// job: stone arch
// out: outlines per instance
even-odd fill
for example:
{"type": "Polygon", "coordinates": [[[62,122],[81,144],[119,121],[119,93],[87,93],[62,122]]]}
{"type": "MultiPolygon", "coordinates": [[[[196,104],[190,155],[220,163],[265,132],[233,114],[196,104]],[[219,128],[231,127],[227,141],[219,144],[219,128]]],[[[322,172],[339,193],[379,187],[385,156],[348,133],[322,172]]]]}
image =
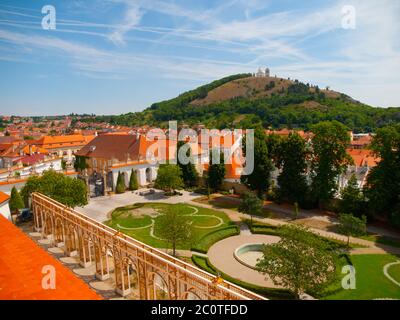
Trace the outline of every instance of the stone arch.
{"type": "Polygon", "coordinates": [[[42,236],[44,237],[48,236],[53,235],[54,231],[54,222],[52,214],[46,210],[44,210],[43,213],[43,221],[42,236]]]}
{"type": "Polygon", "coordinates": [[[152,175],[151,168],[149,167],[145,169],[146,183],[151,183],[152,181],[152,175]]]}
{"type": "Polygon", "coordinates": [[[202,300],[206,298],[202,297],[201,296],[201,295],[196,292],[195,288],[191,288],[184,292],[183,292],[180,299],[183,300],[202,300]]]}
{"type": "Polygon", "coordinates": [[[123,266],[126,267],[127,272],[128,274],[128,278],[129,286],[132,290],[133,289],[137,288],[138,284],[138,263],[132,257],[128,256],[123,258],[123,266]]]}
{"type": "Polygon", "coordinates": [[[66,229],[65,240],[65,251],[67,255],[73,255],[77,253],[75,252],[79,252],[80,241],[80,236],[78,231],[75,225],[73,224],[68,224],[65,229],[66,229]]]}
{"type": "Polygon", "coordinates": [[[55,244],[56,244],[64,242],[64,225],[63,221],[60,217],[56,217],[55,219],[54,226],[54,235],[53,233],[55,244]]]}
{"type": "Polygon", "coordinates": [[[148,277],[148,281],[149,295],[148,299],[153,300],[166,300],[170,299],[169,288],[167,280],[160,274],[157,272],[149,272],[148,277]]]}

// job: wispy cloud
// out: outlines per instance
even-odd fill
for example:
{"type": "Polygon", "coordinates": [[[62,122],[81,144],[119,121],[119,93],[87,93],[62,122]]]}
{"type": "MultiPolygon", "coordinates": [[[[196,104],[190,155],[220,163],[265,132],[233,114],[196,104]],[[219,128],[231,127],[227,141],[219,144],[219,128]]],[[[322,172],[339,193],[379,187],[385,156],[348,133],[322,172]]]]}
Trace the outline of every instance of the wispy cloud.
{"type": "Polygon", "coordinates": [[[119,45],[123,45],[126,43],[124,39],[124,35],[131,30],[136,26],[139,25],[143,13],[140,8],[136,3],[132,2],[126,2],[127,9],[126,10],[125,15],[122,22],[111,34],[109,38],[114,44],[119,45]]]}

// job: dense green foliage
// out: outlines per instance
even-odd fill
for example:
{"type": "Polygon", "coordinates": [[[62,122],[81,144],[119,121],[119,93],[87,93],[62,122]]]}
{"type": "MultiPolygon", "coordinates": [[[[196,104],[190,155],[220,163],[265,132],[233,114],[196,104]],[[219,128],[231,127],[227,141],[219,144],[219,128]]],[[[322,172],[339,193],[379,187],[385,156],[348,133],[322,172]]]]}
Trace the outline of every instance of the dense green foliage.
{"type": "Polygon", "coordinates": [[[381,160],[376,167],[372,168],[367,178],[367,183],[364,192],[369,203],[369,207],[373,214],[382,214],[386,213],[394,224],[400,227],[400,125],[398,124],[393,126],[389,126],[378,130],[376,135],[372,143],[371,148],[381,160]]]}
{"type": "Polygon", "coordinates": [[[344,213],[339,215],[339,220],[338,231],[348,237],[347,244],[349,247],[350,237],[351,236],[361,236],[365,234],[366,232],[366,218],[364,215],[360,218],[355,217],[351,214],[346,214],[344,213]]]}
{"type": "Polygon", "coordinates": [[[178,152],[177,163],[181,170],[182,174],[182,178],[184,183],[186,187],[192,187],[197,186],[199,177],[196,169],[193,162],[193,159],[190,147],[191,146],[182,141],[178,141],[178,146],[177,144],[178,152]],[[189,160],[188,163],[184,163],[181,161],[183,157],[179,156],[179,152],[183,152],[186,157],[189,160]],[[187,150],[184,148],[189,147],[187,150]]]}
{"type": "Polygon", "coordinates": [[[255,215],[262,215],[263,203],[263,201],[257,197],[254,193],[249,192],[242,194],[242,200],[238,208],[239,212],[242,212],[251,216],[251,222],[252,224],[252,216],[255,215]]]}
{"type": "Polygon", "coordinates": [[[208,187],[215,191],[216,191],[220,190],[224,179],[225,178],[226,170],[222,152],[220,155],[220,159],[219,163],[213,163],[212,160],[213,162],[212,152],[210,152],[210,163],[206,176],[207,181],[206,182],[208,187]]]}
{"type": "Polygon", "coordinates": [[[277,157],[277,167],[281,169],[281,172],[278,177],[279,189],[280,196],[292,203],[298,203],[303,204],[306,200],[308,191],[308,187],[306,177],[307,163],[306,161],[308,153],[304,139],[296,133],[289,135],[287,138],[282,140],[277,157]]]}
{"type": "Polygon", "coordinates": [[[132,190],[136,190],[138,189],[138,185],[137,176],[136,172],[132,169],[131,172],[129,184],[129,190],[134,191],[132,190]]]}
{"type": "MultiPolygon", "coordinates": [[[[261,199],[264,194],[268,189],[270,185],[270,178],[271,172],[273,168],[271,160],[269,156],[268,151],[266,140],[266,136],[264,132],[261,128],[257,128],[254,132],[254,145],[253,149],[254,155],[254,169],[250,174],[241,176],[241,182],[251,189],[256,191],[261,199]]],[[[246,144],[243,144],[243,153],[246,155],[248,151],[246,149],[246,144]]]]}
{"type": "Polygon", "coordinates": [[[332,199],[337,189],[337,178],[351,162],[351,157],[347,154],[346,149],[350,141],[350,137],[345,126],[335,120],[331,122],[321,122],[313,127],[313,131],[314,135],[312,139],[313,156],[311,161],[312,177],[312,191],[315,198],[320,204],[324,204],[330,199],[332,199]]]}
{"type": "Polygon", "coordinates": [[[356,176],[353,174],[349,180],[347,185],[341,192],[341,200],[339,204],[339,211],[343,213],[352,214],[357,216],[361,216],[361,212],[363,211],[363,207],[364,203],[363,198],[363,194],[358,186],[356,176]]]}
{"type": "Polygon", "coordinates": [[[71,178],[61,173],[58,173],[52,170],[47,170],[40,177],[36,176],[30,177],[21,191],[21,194],[25,201],[26,204],[29,197],[32,192],[39,192],[52,198],[53,199],[71,207],[87,205],[87,190],[84,181],[75,178],[71,178]]]}
{"type": "Polygon", "coordinates": [[[171,192],[175,189],[179,189],[183,186],[182,173],[181,169],[178,165],[168,164],[163,164],[159,166],[159,167],[155,184],[156,187],[162,189],[162,190],[171,192]]]}
{"type": "Polygon", "coordinates": [[[74,167],[76,171],[82,171],[87,168],[88,168],[88,166],[86,162],[86,157],[82,156],[75,156],[74,167]]]}
{"type": "Polygon", "coordinates": [[[124,175],[119,172],[118,173],[118,174],[116,186],[116,193],[119,194],[124,193],[126,189],[124,175]]]}
{"type": "Polygon", "coordinates": [[[328,283],[332,282],[335,278],[336,259],[335,254],[329,249],[328,245],[317,236],[310,232],[304,227],[296,225],[286,225],[280,228],[281,240],[277,243],[264,245],[263,256],[256,265],[261,271],[269,276],[276,285],[282,285],[287,288],[299,299],[301,293],[310,292],[317,292],[323,289],[328,283]]]}
{"type": "Polygon", "coordinates": [[[9,207],[11,212],[13,213],[19,210],[24,208],[24,203],[20,194],[16,188],[14,186],[11,191],[11,196],[9,202],[9,207]]]}
{"type": "MultiPolygon", "coordinates": [[[[312,125],[322,121],[330,121],[335,120],[344,124],[355,132],[370,132],[386,125],[398,122],[400,118],[400,108],[376,108],[355,101],[343,94],[336,98],[330,98],[318,90],[310,91],[309,86],[298,82],[294,83],[287,89],[267,97],[255,99],[241,98],[236,98],[207,105],[190,105],[191,101],[205,96],[207,92],[229,81],[250,76],[244,73],[221,79],[191,91],[186,92],[173,99],[156,103],[149,108],[141,112],[123,114],[118,116],[104,116],[96,117],[94,121],[106,121],[113,124],[128,125],[140,125],[145,124],[163,126],[170,120],[182,121],[190,125],[201,122],[210,128],[225,128],[229,127],[246,128],[252,128],[260,124],[266,127],[280,128],[284,127],[310,129],[312,125]],[[317,103],[310,108],[303,104],[312,101],[317,103]],[[241,120],[237,121],[238,115],[245,115],[241,120]]],[[[267,86],[264,90],[270,90],[267,86]]]]}
{"type": "Polygon", "coordinates": [[[184,216],[184,212],[182,208],[178,207],[167,207],[163,215],[160,216],[158,220],[158,233],[166,242],[172,246],[173,251],[173,255],[175,256],[176,250],[177,245],[181,245],[186,243],[190,243],[193,234],[192,229],[192,221],[188,217],[184,216]]]}

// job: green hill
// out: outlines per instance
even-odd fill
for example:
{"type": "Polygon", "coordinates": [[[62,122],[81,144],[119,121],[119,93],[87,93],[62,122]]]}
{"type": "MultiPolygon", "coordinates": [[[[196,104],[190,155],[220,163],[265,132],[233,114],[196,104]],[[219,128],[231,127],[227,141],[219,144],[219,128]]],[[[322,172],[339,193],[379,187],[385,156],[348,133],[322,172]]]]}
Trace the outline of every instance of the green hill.
{"type": "Polygon", "coordinates": [[[335,91],[323,89],[294,80],[271,77],[260,78],[254,77],[249,74],[239,74],[223,78],[182,94],[172,99],[155,103],[148,108],[141,112],[131,113],[99,119],[122,125],[146,125],[165,126],[169,120],[175,120],[190,125],[201,123],[210,128],[250,128],[260,124],[266,127],[279,128],[283,127],[309,129],[311,125],[326,120],[336,120],[343,123],[356,132],[370,132],[381,126],[400,121],[400,108],[377,108],[359,102],[344,94],[335,91]]]}

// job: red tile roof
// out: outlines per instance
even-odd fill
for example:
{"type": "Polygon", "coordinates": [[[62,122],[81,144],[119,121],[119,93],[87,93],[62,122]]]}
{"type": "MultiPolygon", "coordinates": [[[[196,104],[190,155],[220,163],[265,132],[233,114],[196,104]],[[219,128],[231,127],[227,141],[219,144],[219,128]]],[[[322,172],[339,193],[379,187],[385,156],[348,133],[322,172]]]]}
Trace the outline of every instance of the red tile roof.
{"type": "Polygon", "coordinates": [[[380,160],[380,158],[375,156],[371,150],[363,149],[347,149],[347,153],[351,156],[353,160],[355,165],[359,167],[367,165],[367,166],[372,167],[376,166],[377,164],[380,160]]]}
{"type": "Polygon", "coordinates": [[[0,192],[0,204],[1,204],[11,198],[10,197],[10,196],[1,191],[0,192]]]}
{"type": "Polygon", "coordinates": [[[16,299],[23,300],[83,300],[102,299],[84,281],[80,279],[70,270],[37,245],[26,235],[19,229],[4,217],[0,215],[0,290],[0,299],[5,300],[12,300],[16,299]],[[42,267],[49,264],[55,268],[56,282],[56,289],[42,289],[42,278],[43,280],[42,267]]]}

